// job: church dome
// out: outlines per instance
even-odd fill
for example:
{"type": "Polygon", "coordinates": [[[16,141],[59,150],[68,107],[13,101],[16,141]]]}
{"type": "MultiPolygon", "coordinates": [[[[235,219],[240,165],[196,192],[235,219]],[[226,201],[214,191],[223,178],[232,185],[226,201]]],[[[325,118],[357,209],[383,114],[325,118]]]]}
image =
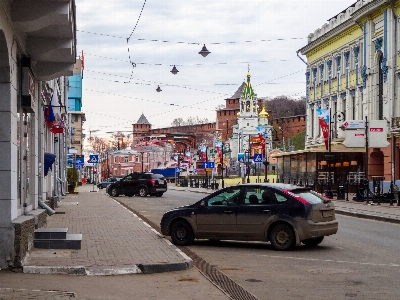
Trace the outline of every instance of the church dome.
{"type": "Polygon", "coordinates": [[[267,112],[266,113],[265,108],[264,106],[259,114],[259,118],[268,118],[269,116],[267,112]]]}

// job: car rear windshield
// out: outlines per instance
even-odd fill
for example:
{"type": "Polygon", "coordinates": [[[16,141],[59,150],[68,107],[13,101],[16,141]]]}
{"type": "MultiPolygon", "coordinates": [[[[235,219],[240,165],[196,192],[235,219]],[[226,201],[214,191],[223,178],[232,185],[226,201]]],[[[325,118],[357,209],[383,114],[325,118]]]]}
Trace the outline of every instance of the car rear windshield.
{"type": "Polygon", "coordinates": [[[311,204],[316,204],[325,203],[329,201],[329,200],[325,198],[321,195],[311,190],[310,190],[298,189],[300,190],[295,190],[289,191],[292,193],[306,200],[311,204]]]}
{"type": "Polygon", "coordinates": [[[154,179],[164,179],[164,176],[160,174],[153,174],[152,177],[154,179]]]}

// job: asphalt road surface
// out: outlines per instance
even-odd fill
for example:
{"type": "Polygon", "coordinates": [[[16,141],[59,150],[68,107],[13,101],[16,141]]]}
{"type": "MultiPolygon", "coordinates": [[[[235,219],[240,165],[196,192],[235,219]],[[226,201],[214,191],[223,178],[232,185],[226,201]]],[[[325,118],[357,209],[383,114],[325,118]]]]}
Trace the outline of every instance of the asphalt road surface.
{"type": "MultiPolygon", "coordinates": [[[[310,248],[300,246],[289,252],[282,252],[274,251],[269,243],[224,241],[218,242],[211,242],[207,240],[196,241],[188,248],[228,277],[259,299],[400,299],[400,287],[398,280],[400,273],[400,225],[337,215],[339,223],[339,234],[327,237],[318,247],[310,248]]],[[[204,194],[169,190],[162,198],[150,197],[143,198],[135,197],[118,197],[117,199],[125,204],[157,225],[159,225],[162,214],[170,208],[193,203],[204,196],[204,194]]]]}

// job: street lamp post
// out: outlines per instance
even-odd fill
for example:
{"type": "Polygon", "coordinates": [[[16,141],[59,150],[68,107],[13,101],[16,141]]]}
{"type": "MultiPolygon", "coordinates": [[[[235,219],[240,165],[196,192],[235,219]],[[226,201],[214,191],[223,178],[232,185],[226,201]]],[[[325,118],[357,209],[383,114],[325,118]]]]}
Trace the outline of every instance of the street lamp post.
{"type": "Polygon", "coordinates": [[[141,171],[143,174],[144,168],[144,151],[140,151],[141,155],[141,171]]]}
{"type": "Polygon", "coordinates": [[[247,170],[247,183],[250,183],[250,162],[251,146],[250,141],[251,137],[252,136],[248,135],[248,156],[247,165],[248,163],[247,170]]]}

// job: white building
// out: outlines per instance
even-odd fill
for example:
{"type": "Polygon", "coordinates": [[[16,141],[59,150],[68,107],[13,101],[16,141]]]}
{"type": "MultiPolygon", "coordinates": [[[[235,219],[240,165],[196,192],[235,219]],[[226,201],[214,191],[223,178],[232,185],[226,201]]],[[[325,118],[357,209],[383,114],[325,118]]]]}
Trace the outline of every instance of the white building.
{"type": "Polygon", "coordinates": [[[39,1],[8,0],[10,1],[0,1],[0,151],[1,155],[0,166],[0,180],[2,184],[0,191],[0,268],[20,265],[32,244],[35,226],[40,227],[46,223],[46,210],[41,209],[39,205],[49,198],[61,194],[58,184],[59,172],[64,167],[59,163],[66,160],[60,155],[66,144],[65,133],[55,135],[46,124],[44,113],[51,103],[54,107],[54,114],[57,121],[67,122],[65,106],[66,100],[66,81],[62,76],[71,76],[76,57],[76,37],[75,0],[39,1]],[[45,178],[44,161],[45,153],[53,153],[58,157],[52,171],[45,178]],[[55,137],[60,138],[56,143],[55,137]]]}

